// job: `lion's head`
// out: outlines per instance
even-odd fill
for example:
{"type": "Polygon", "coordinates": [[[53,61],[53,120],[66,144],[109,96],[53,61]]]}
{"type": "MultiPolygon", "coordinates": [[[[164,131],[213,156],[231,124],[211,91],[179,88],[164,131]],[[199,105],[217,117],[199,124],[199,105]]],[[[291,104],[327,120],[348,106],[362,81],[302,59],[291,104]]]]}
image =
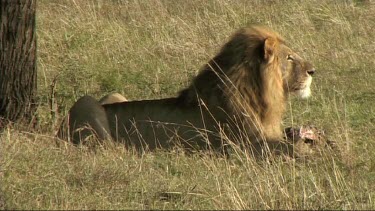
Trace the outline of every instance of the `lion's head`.
{"type": "Polygon", "coordinates": [[[284,92],[289,93],[296,93],[302,98],[306,98],[311,95],[311,91],[310,87],[312,80],[312,76],[315,72],[315,70],[311,64],[307,61],[306,61],[284,44],[281,44],[278,52],[278,56],[283,79],[283,86],[284,92]]]}
{"type": "Polygon", "coordinates": [[[276,33],[267,28],[258,26],[252,26],[252,27],[241,29],[236,32],[222,48],[220,52],[211,60],[205,65],[199,74],[188,88],[182,91],[179,96],[180,101],[185,105],[191,105],[199,103],[201,99],[211,110],[220,107],[230,118],[235,121],[237,126],[240,119],[243,128],[252,133],[252,137],[269,140],[270,139],[274,140],[282,137],[282,132],[280,127],[283,114],[285,110],[285,104],[289,93],[295,93],[304,98],[310,96],[310,85],[315,71],[311,64],[303,59],[296,53],[288,47],[282,38],[276,33]]]}

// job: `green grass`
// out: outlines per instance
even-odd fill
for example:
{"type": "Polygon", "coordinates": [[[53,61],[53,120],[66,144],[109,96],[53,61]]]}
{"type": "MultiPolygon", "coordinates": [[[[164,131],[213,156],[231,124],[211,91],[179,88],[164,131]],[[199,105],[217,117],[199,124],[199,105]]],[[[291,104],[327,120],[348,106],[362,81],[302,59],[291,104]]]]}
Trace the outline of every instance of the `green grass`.
{"type": "Polygon", "coordinates": [[[38,88],[40,132],[28,132],[17,130],[17,126],[10,127],[0,135],[0,208],[5,209],[375,209],[375,138],[375,87],[375,34],[375,5],[373,1],[312,0],[226,1],[184,1],[123,1],[39,0],[37,8],[38,62],[38,88]],[[291,99],[284,121],[284,126],[307,124],[313,124],[326,130],[330,137],[337,142],[341,150],[339,154],[323,154],[319,159],[291,162],[256,162],[245,155],[236,155],[228,159],[211,157],[200,153],[188,156],[180,152],[153,152],[141,156],[125,150],[123,146],[110,144],[103,148],[74,147],[69,144],[55,145],[54,134],[59,121],[53,117],[49,103],[52,82],[56,78],[55,99],[59,109],[57,113],[61,118],[77,99],[86,93],[99,98],[109,92],[116,91],[131,99],[148,99],[175,96],[179,89],[186,87],[190,80],[235,30],[250,24],[261,24],[269,26],[285,37],[291,47],[315,64],[317,70],[313,83],[313,96],[307,100],[291,99]]]}

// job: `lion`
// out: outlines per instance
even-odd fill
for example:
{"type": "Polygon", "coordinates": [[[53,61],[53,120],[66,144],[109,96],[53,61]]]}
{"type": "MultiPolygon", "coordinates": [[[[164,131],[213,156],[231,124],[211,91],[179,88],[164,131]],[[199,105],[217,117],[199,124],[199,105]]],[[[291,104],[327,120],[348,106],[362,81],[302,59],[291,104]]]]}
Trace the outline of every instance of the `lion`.
{"type": "Polygon", "coordinates": [[[310,97],[312,78],[315,70],[311,63],[305,60],[287,46],[283,38],[277,33],[266,27],[258,26],[250,26],[239,30],[232,35],[216,56],[209,61],[203,67],[188,87],[179,92],[177,97],[161,99],[120,102],[101,105],[91,96],[85,96],[78,100],[69,111],[69,119],[70,135],[75,143],[79,143],[82,138],[94,133],[100,140],[109,139],[125,143],[129,147],[134,147],[139,150],[168,149],[178,145],[191,150],[211,149],[222,152],[229,140],[244,147],[249,147],[256,154],[264,154],[266,148],[276,153],[293,154],[293,143],[283,141],[283,132],[281,128],[282,119],[289,95],[295,94],[302,98],[310,97]],[[76,130],[88,124],[92,129],[80,129],[78,136],[76,130]]]}

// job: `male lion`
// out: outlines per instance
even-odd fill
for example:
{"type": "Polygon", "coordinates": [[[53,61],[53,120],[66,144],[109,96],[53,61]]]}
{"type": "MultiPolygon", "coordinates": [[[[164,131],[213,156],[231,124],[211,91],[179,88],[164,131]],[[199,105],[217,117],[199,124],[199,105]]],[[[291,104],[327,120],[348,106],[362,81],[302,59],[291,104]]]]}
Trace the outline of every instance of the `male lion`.
{"type": "Polygon", "coordinates": [[[77,137],[84,138],[87,134],[88,129],[83,129],[80,136],[74,136],[76,130],[86,124],[90,125],[99,139],[111,138],[139,149],[169,148],[178,144],[191,149],[204,149],[211,148],[219,151],[229,140],[244,147],[249,147],[256,153],[263,153],[266,148],[279,152],[293,153],[292,144],[282,142],[283,133],[281,129],[282,116],[285,110],[286,101],[290,93],[296,93],[303,98],[310,97],[310,87],[315,70],[310,63],[306,61],[288,47],[278,34],[264,27],[253,26],[238,30],[222,48],[220,52],[205,65],[189,87],[181,91],[177,97],[164,99],[135,101],[117,103],[101,105],[93,98],[86,96],[77,101],[70,111],[70,126],[73,139],[76,144],[80,141],[77,137]],[[77,109],[81,111],[92,111],[92,114],[75,114],[77,109]]]}

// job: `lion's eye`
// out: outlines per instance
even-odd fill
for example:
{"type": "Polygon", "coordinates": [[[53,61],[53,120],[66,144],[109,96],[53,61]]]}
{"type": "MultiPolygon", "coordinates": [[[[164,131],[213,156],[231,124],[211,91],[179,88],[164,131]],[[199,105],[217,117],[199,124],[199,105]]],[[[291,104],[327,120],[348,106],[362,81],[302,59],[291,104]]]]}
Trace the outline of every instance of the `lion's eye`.
{"type": "Polygon", "coordinates": [[[294,60],[293,56],[289,54],[287,57],[287,60],[291,61],[295,61],[294,60]]]}

